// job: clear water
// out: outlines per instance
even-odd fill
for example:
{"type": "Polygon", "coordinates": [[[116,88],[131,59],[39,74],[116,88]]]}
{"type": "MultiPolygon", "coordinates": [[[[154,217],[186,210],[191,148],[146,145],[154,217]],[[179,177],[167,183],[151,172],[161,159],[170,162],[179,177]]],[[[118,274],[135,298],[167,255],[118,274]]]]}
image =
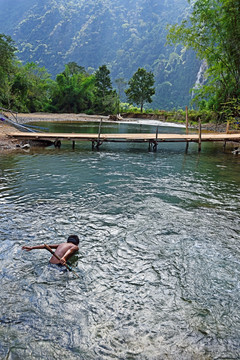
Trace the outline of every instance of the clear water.
{"type": "MultiPolygon", "coordinates": [[[[60,149],[50,148],[0,155],[0,255],[1,259],[0,336],[0,359],[7,359],[175,359],[240,359],[240,298],[239,294],[240,262],[240,219],[240,157],[222,151],[222,144],[202,144],[202,153],[198,154],[197,144],[190,144],[189,153],[185,154],[185,144],[160,144],[156,153],[148,152],[148,144],[103,144],[99,151],[92,151],[90,143],[76,143],[75,151],[67,141],[60,149]],[[42,250],[25,252],[20,249],[24,245],[35,245],[41,243],[56,243],[64,241],[71,232],[80,236],[80,252],[72,259],[72,266],[81,278],[76,278],[73,273],[66,273],[48,267],[49,252],[42,250]]],[[[112,131],[155,131],[155,127],[150,129],[128,126],[113,125],[112,131]]],[[[64,125],[45,124],[53,131],[63,131],[64,125]]],[[[90,131],[97,132],[97,124],[91,124],[90,131]]],[[[65,131],[77,131],[72,127],[68,125],[65,131]]],[[[79,128],[81,132],[86,132],[86,124],[79,128]]],[[[182,130],[161,128],[165,132],[182,130]]]]}

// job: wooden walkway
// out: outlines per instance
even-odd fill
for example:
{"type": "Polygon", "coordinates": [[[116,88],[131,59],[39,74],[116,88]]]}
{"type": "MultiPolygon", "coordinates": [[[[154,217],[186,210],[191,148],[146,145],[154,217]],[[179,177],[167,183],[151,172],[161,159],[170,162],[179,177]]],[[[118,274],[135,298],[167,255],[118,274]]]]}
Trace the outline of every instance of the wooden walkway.
{"type": "Polygon", "coordinates": [[[65,140],[72,141],[73,149],[75,146],[75,141],[85,141],[92,142],[92,148],[98,147],[97,148],[105,142],[115,142],[148,143],[150,148],[156,150],[158,143],[165,142],[183,142],[187,143],[192,142],[198,143],[198,149],[201,150],[201,143],[208,141],[221,141],[225,143],[229,141],[240,142],[240,133],[228,134],[230,133],[206,133],[202,134],[201,132],[197,134],[178,134],[170,133],[172,134],[158,133],[158,129],[155,134],[138,133],[132,134],[123,134],[119,133],[115,134],[91,134],[69,133],[55,133],[33,132],[12,132],[8,135],[14,138],[24,140],[51,141],[57,147],[61,147],[61,141],[65,140]]]}

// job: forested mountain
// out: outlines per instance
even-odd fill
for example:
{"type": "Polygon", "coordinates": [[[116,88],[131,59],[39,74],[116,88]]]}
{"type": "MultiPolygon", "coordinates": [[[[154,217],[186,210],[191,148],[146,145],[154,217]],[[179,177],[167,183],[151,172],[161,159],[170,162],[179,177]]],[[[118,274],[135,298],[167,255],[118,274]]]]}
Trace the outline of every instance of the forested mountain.
{"type": "Polygon", "coordinates": [[[180,46],[176,48],[165,45],[167,32],[166,28],[167,24],[176,23],[189,14],[190,10],[188,0],[47,0],[0,0],[0,9],[1,23],[0,32],[12,36],[19,51],[16,56],[24,62],[33,61],[46,68],[53,77],[64,70],[64,63],[75,62],[84,67],[89,72],[95,71],[99,66],[106,64],[111,73],[114,87],[116,79],[123,78],[127,83],[138,67],[142,67],[154,73],[156,91],[151,107],[162,109],[176,108],[183,107],[189,103],[191,96],[189,92],[194,85],[200,65],[193,52],[184,52],[180,46]]]}

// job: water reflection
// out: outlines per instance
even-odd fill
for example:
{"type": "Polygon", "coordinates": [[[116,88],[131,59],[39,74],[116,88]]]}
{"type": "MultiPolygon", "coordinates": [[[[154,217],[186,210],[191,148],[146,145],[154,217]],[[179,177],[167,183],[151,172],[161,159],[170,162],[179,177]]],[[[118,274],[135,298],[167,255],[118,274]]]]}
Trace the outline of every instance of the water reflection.
{"type": "Polygon", "coordinates": [[[86,144],[72,151],[67,143],[60,150],[50,149],[35,150],[26,154],[7,155],[0,158],[1,180],[0,216],[1,220],[0,235],[1,281],[0,352],[1,358],[26,359],[168,359],[196,359],[239,358],[239,277],[240,273],[239,260],[239,159],[223,153],[215,145],[203,144],[203,150],[199,157],[193,143],[186,156],[182,144],[161,146],[157,153],[149,153],[142,148],[123,145],[116,151],[115,145],[105,147],[99,152],[92,151],[86,144]],[[73,274],[54,271],[47,266],[49,255],[43,251],[21,252],[22,244],[54,243],[64,241],[69,234],[74,232],[80,236],[80,251],[73,263],[74,269],[79,273],[80,279],[75,278],[73,274]]]}

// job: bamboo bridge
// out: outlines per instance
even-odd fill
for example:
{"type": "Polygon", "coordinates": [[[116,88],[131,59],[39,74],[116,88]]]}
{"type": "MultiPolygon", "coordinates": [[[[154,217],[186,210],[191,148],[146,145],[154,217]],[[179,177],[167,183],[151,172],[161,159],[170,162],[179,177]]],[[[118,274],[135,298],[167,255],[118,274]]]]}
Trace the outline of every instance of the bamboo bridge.
{"type": "Polygon", "coordinates": [[[31,132],[11,132],[8,136],[21,140],[50,141],[57,147],[61,147],[61,141],[72,141],[72,146],[74,149],[76,141],[87,141],[92,143],[92,148],[98,148],[105,142],[113,142],[136,143],[147,143],[150,149],[157,150],[158,143],[175,142],[184,142],[188,145],[190,142],[194,142],[198,144],[198,150],[201,151],[201,142],[213,142],[220,141],[225,143],[229,141],[234,142],[240,142],[240,133],[203,133],[199,132],[198,134],[178,134],[170,133],[172,134],[158,133],[158,128],[155,134],[138,133],[132,134],[127,133],[123,134],[119,133],[113,134],[101,134],[100,132],[97,134],[64,133],[31,132]]]}
{"type": "MultiPolygon", "coordinates": [[[[44,142],[50,144],[54,144],[54,146],[60,148],[61,146],[61,141],[71,141],[73,150],[75,147],[75,141],[87,141],[92,143],[92,149],[97,148],[97,149],[105,142],[140,143],[147,143],[150,150],[156,151],[159,143],[176,142],[185,142],[187,151],[190,142],[194,142],[198,144],[198,151],[201,151],[201,146],[202,142],[224,142],[224,148],[227,142],[240,142],[240,132],[229,132],[229,121],[225,133],[202,133],[201,122],[199,118],[199,126],[197,134],[189,134],[188,127],[188,118],[186,115],[186,130],[185,134],[165,133],[159,133],[159,127],[156,128],[156,133],[114,133],[101,133],[102,119],[100,120],[99,125],[98,134],[80,133],[58,133],[40,132],[32,130],[23,125],[17,124],[17,118],[13,121],[7,118],[2,113],[1,115],[0,119],[10,124],[18,130],[16,131],[11,131],[8,136],[19,140],[26,141],[44,142]]],[[[240,152],[239,146],[237,152],[240,152]]]]}

